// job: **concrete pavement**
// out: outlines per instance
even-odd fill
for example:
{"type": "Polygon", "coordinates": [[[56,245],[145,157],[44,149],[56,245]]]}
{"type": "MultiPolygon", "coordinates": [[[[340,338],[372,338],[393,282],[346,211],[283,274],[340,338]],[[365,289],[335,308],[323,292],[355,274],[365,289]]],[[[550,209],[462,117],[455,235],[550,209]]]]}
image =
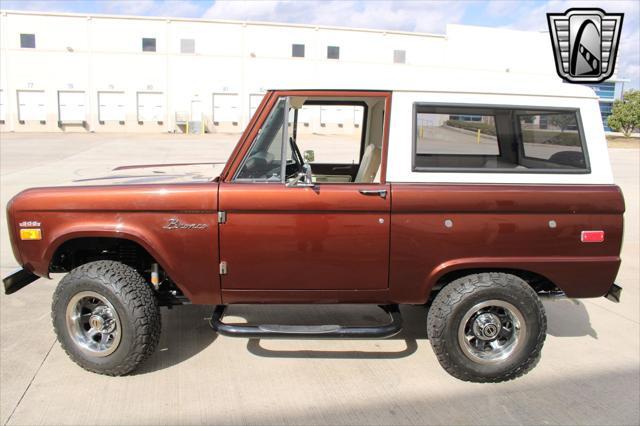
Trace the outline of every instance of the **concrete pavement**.
{"type": "MultiPolygon", "coordinates": [[[[215,335],[206,323],[211,307],[188,306],[162,311],[163,335],[157,352],[132,376],[109,378],[86,372],[70,361],[55,340],[50,319],[51,295],[59,278],[39,281],[10,296],[0,295],[0,422],[11,425],[42,424],[482,424],[639,424],[640,418],[640,274],[639,260],[640,152],[636,149],[611,149],[616,180],[625,193],[627,206],[623,264],[617,280],[624,287],[622,304],[599,299],[545,303],[549,322],[549,333],[539,365],[526,376],[512,382],[493,385],[468,384],[452,378],[441,369],[426,339],[426,313],[423,307],[402,306],[406,325],[403,333],[389,340],[349,341],[266,341],[235,339],[215,335]]],[[[88,170],[126,164],[225,160],[238,135],[181,136],[177,135],[25,135],[1,134],[0,139],[0,200],[3,205],[22,188],[66,182],[88,170]]],[[[326,318],[349,324],[376,322],[382,318],[378,309],[366,306],[323,306],[233,306],[228,314],[238,320],[321,323],[326,318]]],[[[16,266],[9,247],[2,208],[0,240],[0,270],[3,276],[16,266]]]]}

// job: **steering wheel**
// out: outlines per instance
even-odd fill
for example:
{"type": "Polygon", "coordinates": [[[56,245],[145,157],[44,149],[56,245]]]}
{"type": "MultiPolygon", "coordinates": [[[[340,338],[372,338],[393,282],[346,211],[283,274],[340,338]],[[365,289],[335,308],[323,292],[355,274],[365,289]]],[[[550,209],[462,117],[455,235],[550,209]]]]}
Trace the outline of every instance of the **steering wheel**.
{"type": "Polygon", "coordinates": [[[272,154],[264,152],[258,152],[247,159],[244,169],[245,169],[247,178],[257,179],[270,177],[273,173],[279,169],[279,166],[273,166],[274,157],[272,154]]]}

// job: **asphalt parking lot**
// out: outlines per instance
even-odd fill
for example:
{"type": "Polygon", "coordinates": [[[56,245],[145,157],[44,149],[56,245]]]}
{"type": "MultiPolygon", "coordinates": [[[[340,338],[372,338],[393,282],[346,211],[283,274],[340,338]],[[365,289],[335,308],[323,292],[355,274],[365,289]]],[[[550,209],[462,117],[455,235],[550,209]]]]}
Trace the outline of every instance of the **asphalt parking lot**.
{"type": "MultiPolygon", "coordinates": [[[[406,327],[400,335],[388,340],[348,341],[266,341],[235,339],[215,335],[206,322],[212,307],[188,306],[162,311],[163,333],[158,350],[135,375],[114,378],[88,373],[71,362],[56,342],[50,319],[51,296],[59,279],[40,280],[11,296],[0,295],[0,422],[13,425],[54,424],[536,424],[640,424],[640,150],[631,148],[609,149],[616,181],[623,189],[627,206],[623,261],[617,281],[624,289],[620,305],[604,299],[545,302],[548,318],[548,336],[539,365],[529,375],[509,383],[486,385],[465,383],[448,376],[439,365],[426,338],[426,313],[423,307],[402,306],[406,327]]],[[[198,136],[160,135],[0,134],[0,199],[1,203],[0,268],[3,277],[17,267],[8,240],[4,207],[11,197],[26,187],[65,183],[91,172],[128,164],[225,160],[238,135],[212,135],[198,136]]],[[[262,321],[320,323],[328,317],[342,323],[362,323],[382,318],[375,307],[350,305],[346,307],[320,306],[232,307],[229,316],[262,321]]]]}

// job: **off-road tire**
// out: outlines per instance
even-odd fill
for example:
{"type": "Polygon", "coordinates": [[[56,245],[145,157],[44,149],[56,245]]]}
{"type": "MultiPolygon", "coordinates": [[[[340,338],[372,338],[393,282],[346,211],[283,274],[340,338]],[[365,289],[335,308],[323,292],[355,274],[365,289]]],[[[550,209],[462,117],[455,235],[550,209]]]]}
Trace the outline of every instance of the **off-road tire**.
{"type": "Polygon", "coordinates": [[[427,322],[428,337],[440,364],[449,374],[463,381],[480,382],[501,382],[511,380],[528,373],[539,361],[543,344],[546,336],[546,318],[543,305],[535,292],[525,281],[514,275],[503,273],[481,273],[466,276],[453,281],[447,285],[439,292],[429,310],[427,322]],[[494,364],[484,364],[475,362],[465,355],[458,340],[458,329],[465,314],[477,304],[488,300],[502,300],[515,306],[523,315],[527,329],[527,333],[520,349],[504,360],[494,364]]]}
{"type": "Polygon", "coordinates": [[[152,289],[135,269],[116,261],[95,261],[75,268],[61,280],[53,296],[52,309],[53,328],[62,347],[71,359],[81,367],[92,372],[112,376],[124,375],[132,371],[153,353],[159,341],[161,329],[161,317],[158,305],[152,289]],[[88,355],[81,350],[70,335],[66,322],[67,305],[73,296],[84,291],[96,292],[108,300],[117,312],[121,325],[121,339],[115,351],[107,356],[99,357],[88,355]]]}

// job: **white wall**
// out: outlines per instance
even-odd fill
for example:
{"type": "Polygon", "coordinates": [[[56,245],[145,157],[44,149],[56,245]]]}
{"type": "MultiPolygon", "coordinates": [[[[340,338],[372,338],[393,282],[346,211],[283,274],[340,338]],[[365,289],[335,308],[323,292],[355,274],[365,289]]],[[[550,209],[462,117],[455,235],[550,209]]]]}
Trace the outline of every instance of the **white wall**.
{"type": "MultiPolygon", "coordinates": [[[[188,114],[197,99],[208,131],[241,131],[250,118],[252,105],[266,89],[313,86],[338,87],[341,76],[360,76],[375,74],[388,79],[392,88],[393,77],[413,70],[426,78],[434,71],[445,73],[462,69],[519,74],[557,80],[547,34],[451,25],[447,29],[447,35],[436,35],[307,26],[158,18],[136,18],[98,15],[52,14],[3,11],[0,15],[0,89],[3,95],[5,123],[0,125],[2,131],[139,131],[163,132],[179,130],[175,120],[176,114],[188,114]],[[60,125],[58,94],[61,90],[85,92],[85,124],[69,123],[60,125]],[[17,100],[18,91],[44,90],[45,122],[18,122],[17,100]],[[124,125],[118,120],[99,121],[99,96],[100,92],[120,92],[120,104],[124,105],[124,125]],[[225,116],[238,115],[239,123],[221,122],[214,126],[213,107],[214,94],[233,94],[237,96],[237,110],[225,116]],[[152,92],[162,99],[163,120],[138,120],[138,97],[139,92],[152,92]],[[20,48],[20,33],[36,34],[36,49],[20,48]],[[195,53],[180,53],[180,39],[195,39],[195,53]],[[142,37],[156,38],[156,52],[142,52],[142,37]],[[305,44],[305,58],[291,58],[291,46],[295,44],[305,44]],[[406,50],[406,64],[393,64],[393,50],[406,50]],[[340,46],[339,60],[327,59],[327,46],[340,46]]],[[[319,111],[312,119],[317,126],[320,122],[319,111]]],[[[346,120],[345,126],[353,126],[353,120],[346,120]]]]}

